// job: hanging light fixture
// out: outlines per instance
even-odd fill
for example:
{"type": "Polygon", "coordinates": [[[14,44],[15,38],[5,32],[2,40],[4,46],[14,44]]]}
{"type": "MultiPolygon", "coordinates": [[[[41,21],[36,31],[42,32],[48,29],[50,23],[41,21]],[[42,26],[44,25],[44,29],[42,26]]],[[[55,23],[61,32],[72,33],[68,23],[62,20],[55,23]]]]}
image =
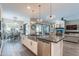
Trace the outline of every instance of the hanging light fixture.
{"type": "Polygon", "coordinates": [[[50,13],[49,19],[51,19],[55,18],[55,15],[52,15],[52,3],[50,3],[49,7],[50,11],[49,9],[49,15],[50,13]]]}
{"type": "Polygon", "coordinates": [[[39,22],[43,21],[42,20],[40,14],[41,9],[40,11],[40,9],[41,5],[38,5],[39,11],[39,18],[36,20],[39,22]]]}
{"type": "MultiPolygon", "coordinates": [[[[32,10],[32,14],[31,18],[34,19],[34,14],[35,10],[32,10]]],[[[30,23],[35,23],[33,22],[32,22],[30,23]]]]}
{"type": "Polygon", "coordinates": [[[52,9],[51,11],[52,7],[50,2],[50,16],[48,17],[52,18],[52,13],[51,15],[52,11],[52,9]]]}

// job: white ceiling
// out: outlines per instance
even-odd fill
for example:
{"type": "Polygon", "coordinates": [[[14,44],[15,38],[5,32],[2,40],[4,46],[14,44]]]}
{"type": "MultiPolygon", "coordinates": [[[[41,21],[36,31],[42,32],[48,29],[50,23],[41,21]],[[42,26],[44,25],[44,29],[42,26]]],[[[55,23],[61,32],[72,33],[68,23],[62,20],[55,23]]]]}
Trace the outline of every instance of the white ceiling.
{"type": "MultiPolygon", "coordinates": [[[[16,17],[16,15],[18,15],[26,17],[27,16],[33,17],[37,17],[38,19],[39,14],[39,10],[38,5],[40,4],[36,3],[3,3],[1,4],[4,12],[6,15],[6,13],[9,14],[9,13],[16,14],[15,16],[12,17],[16,17]],[[28,6],[32,7],[31,8],[31,10],[28,10],[27,7],[28,6]],[[35,11],[33,14],[32,10],[36,10],[35,11]]],[[[52,3],[52,13],[51,11],[52,15],[55,15],[57,19],[58,17],[60,20],[61,17],[65,17],[67,19],[79,19],[79,4],[75,3],[52,3]]],[[[40,12],[41,18],[47,19],[48,15],[49,17],[50,9],[50,4],[48,3],[40,3],[41,7],[40,8],[40,12]]]]}

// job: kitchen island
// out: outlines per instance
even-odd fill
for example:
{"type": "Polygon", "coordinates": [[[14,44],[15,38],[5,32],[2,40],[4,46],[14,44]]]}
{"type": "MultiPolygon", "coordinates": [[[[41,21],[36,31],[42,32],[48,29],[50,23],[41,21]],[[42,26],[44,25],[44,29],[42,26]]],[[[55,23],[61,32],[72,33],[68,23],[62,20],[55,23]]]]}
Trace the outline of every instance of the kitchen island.
{"type": "MultiPolygon", "coordinates": [[[[63,54],[63,39],[62,39],[58,41],[53,41],[48,39],[50,38],[44,38],[40,37],[38,38],[37,36],[37,39],[32,38],[33,36],[30,38],[29,38],[25,36],[22,40],[22,44],[26,46],[24,47],[26,47],[36,55],[39,56],[62,56],[63,54]]],[[[36,37],[35,35],[34,37],[36,37]]]]}

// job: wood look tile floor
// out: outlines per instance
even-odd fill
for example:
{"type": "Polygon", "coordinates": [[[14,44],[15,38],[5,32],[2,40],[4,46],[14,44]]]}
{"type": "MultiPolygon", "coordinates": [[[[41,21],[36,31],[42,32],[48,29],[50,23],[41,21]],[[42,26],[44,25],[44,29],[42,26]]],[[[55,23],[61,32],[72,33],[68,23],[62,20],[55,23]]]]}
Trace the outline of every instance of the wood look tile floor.
{"type": "Polygon", "coordinates": [[[2,53],[1,55],[4,56],[34,56],[34,54],[27,49],[27,48],[22,45],[20,41],[16,40],[17,41],[12,41],[8,40],[6,41],[5,41],[3,46],[2,53]]]}
{"type": "MultiPolygon", "coordinates": [[[[2,56],[36,56],[31,52],[27,49],[27,48],[22,45],[20,41],[17,40],[13,41],[8,40],[4,42],[3,49],[1,55],[2,56]]],[[[66,56],[79,56],[79,44],[77,43],[73,43],[64,41],[63,44],[63,55],[66,56]]]]}
{"type": "Polygon", "coordinates": [[[64,45],[63,48],[63,52],[64,56],[79,56],[79,43],[73,43],[64,41],[63,44],[64,45]]]}

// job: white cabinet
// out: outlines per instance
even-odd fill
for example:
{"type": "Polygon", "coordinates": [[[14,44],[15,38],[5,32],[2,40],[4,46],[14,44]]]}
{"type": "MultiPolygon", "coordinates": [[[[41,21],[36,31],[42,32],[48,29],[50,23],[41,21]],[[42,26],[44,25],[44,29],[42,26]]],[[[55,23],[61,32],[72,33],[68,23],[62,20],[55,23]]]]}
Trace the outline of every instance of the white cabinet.
{"type": "Polygon", "coordinates": [[[38,41],[38,42],[35,41],[27,38],[23,38],[25,39],[22,39],[22,44],[23,44],[31,51],[36,55],[43,56],[62,56],[63,54],[63,40],[61,40],[61,41],[57,43],[49,42],[43,42],[39,40],[38,41]]]}
{"type": "Polygon", "coordinates": [[[36,55],[37,55],[37,42],[27,38],[23,38],[25,39],[22,39],[22,44],[23,44],[36,55]]]}
{"type": "Polygon", "coordinates": [[[37,55],[37,42],[31,40],[31,48],[33,52],[37,55]]]}
{"type": "Polygon", "coordinates": [[[51,43],[51,56],[63,56],[63,40],[59,41],[61,42],[55,43],[51,43]]]}

